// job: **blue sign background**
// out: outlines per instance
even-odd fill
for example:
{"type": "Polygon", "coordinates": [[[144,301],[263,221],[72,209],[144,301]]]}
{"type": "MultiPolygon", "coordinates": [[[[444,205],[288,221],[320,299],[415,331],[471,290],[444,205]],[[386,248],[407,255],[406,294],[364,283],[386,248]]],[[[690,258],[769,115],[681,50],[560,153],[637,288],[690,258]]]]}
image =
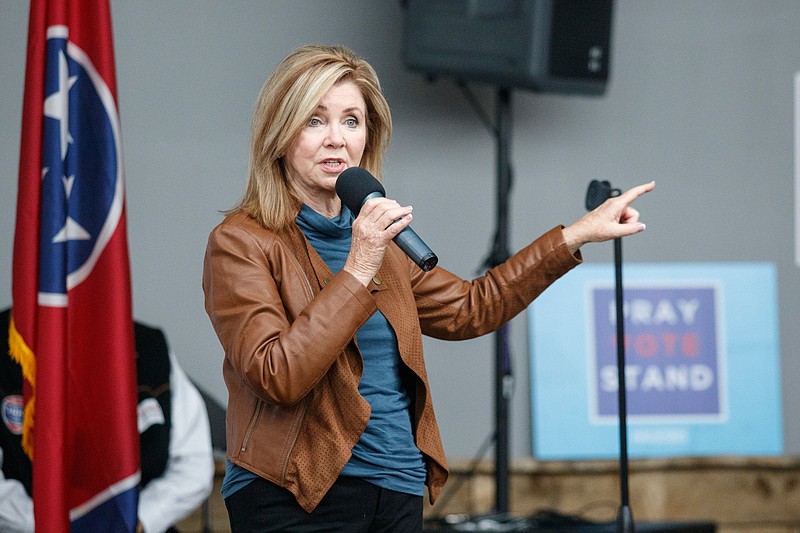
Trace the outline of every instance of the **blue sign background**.
{"type": "MultiPolygon", "coordinates": [[[[720,263],[716,264],[630,264],[623,267],[626,308],[625,333],[629,340],[626,353],[628,400],[628,450],[630,457],[650,457],[700,455],[776,455],[783,452],[779,346],[775,266],[763,263],[720,263]],[[629,307],[638,296],[644,303],[673,302],[695,298],[699,305],[694,321],[665,327],[664,319],[647,324],[630,320],[637,314],[629,307]],[[672,390],[657,379],[642,391],[644,368],[663,378],[667,365],[700,364],[714,376],[713,386],[700,391],[672,390]],[[697,357],[680,357],[680,344],[659,347],[656,353],[635,343],[640,336],[653,340],[676,332],[678,342],[684,336],[700,338],[697,357]]],[[[554,284],[533,303],[528,313],[531,354],[531,388],[534,455],[540,459],[582,459],[615,458],[619,456],[617,405],[609,406],[609,397],[616,401],[616,392],[602,389],[599,370],[612,364],[616,372],[616,344],[608,340],[617,327],[609,319],[608,304],[614,300],[614,268],[612,264],[584,264],[554,284]]]]}

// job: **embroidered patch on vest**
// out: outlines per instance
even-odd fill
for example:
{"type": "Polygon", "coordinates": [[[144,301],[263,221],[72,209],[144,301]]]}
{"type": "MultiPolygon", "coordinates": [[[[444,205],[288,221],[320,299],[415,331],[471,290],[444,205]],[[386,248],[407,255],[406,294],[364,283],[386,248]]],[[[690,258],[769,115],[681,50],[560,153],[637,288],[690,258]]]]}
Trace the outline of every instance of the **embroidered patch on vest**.
{"type": "Polygon", "coordinates": [[[10,395],[2,399],[0,406],[0,415],[5,425],[12,434],[18,435],[22,434],[23,428],[23,413],[24,409],[23,398],[21,395],[10,395]]]}
{"type": "Polygon", "coordinates": [[[138,416],[138,430],[140,434],[153,425],[166,423],[163,411],[157,400],[153,398],[146,398],[139,403],[137,408],[138,416]]]}

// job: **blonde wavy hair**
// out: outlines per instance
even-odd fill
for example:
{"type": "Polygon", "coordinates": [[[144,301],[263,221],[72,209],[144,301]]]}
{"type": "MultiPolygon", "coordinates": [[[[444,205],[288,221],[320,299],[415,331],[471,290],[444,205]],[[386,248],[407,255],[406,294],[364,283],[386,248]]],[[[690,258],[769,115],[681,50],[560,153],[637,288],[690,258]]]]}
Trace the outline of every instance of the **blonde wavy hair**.
{"type": "Polygon", "coordinates": [[[233,210],[243,210],[267,229],[280,230],[292,223],[301,202],[288,182],[288,170],[283,157],[317,109],[319,103],[328,90],[343,80],[353,81],[361,91],[367,106],[366,124],[367,128],[366,144],[360,165],[380,180],[382,168],[382,157],[390,142],[392,124],[389,106],[382,93],[376,72],[370,64],[346,47],[311,44],[295,49],[279,64],[265,82],[258,97],[252,122],[248,181],[243,197],[233,210]]]}

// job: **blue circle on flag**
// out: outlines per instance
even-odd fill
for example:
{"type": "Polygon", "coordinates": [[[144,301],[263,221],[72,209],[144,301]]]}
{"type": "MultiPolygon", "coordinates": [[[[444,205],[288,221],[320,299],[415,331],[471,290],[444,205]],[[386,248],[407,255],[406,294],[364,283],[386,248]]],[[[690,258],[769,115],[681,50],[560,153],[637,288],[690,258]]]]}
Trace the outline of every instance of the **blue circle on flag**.
{"type": "Polygon", "coordinates": [[[69,290],[86,278],[118,222],[123,192],[120,159],[118,120],[115,101],[107,86],[83,51],[68,41],[65,27],[53,27],[48,30],[45,81],[45,100],[43,104],[42,177],[40,220],[40,262],[39,291],[58,301],[69,290]]]}

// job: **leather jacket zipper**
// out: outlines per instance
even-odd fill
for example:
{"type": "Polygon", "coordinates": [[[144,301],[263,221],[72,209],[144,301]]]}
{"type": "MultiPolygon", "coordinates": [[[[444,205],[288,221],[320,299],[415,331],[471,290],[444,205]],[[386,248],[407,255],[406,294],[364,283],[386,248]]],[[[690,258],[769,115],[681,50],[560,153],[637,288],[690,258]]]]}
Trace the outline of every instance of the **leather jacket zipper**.
{"type": "Polygon", "coordinates": [[[308,397],[304,397],[301,408],[295,419],[292,429],[292,436],[291,441],[286,449],[283,459],[283,464],[281,470],[281,486],[285,486],[286,478],[286,473],[288,468],[289,458],[291,451],[294,447],[299,436],[301,422],[304,418],[308,402],[308,397]]]}
{"type": "Polygon", "coordinates": [[[250,439],[255,428],[255,425],[258,418],[263,407],[263,400],[259,399],[258,398],[255,410],[248,425],[248,427],[241,447],[240,452],[246,452],[250,439]]]}

